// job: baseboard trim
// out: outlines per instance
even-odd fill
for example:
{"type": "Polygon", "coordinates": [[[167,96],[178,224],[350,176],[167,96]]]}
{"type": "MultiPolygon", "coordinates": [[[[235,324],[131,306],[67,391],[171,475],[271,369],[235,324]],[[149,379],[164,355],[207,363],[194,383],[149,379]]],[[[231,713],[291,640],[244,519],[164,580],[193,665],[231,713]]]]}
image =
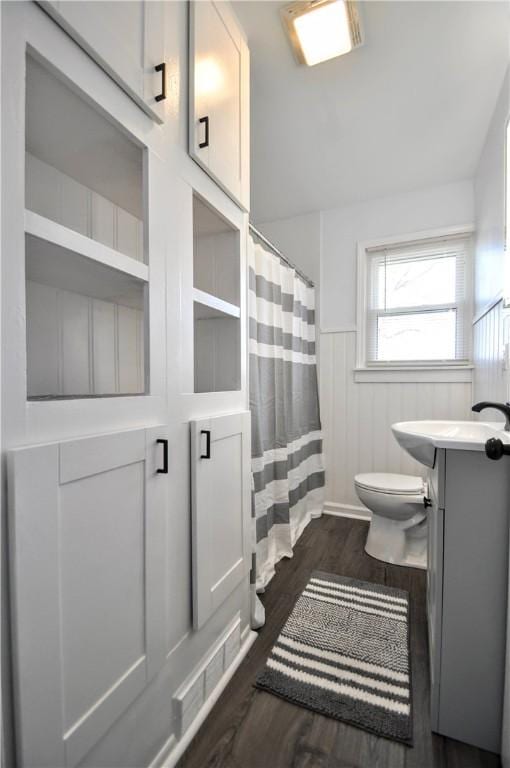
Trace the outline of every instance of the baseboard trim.
{"type": "Polygon", "coordinates": [[[324,507],[324,513],[332,516],[343,517],[367,521],[371,521],[371,514],[365,507],[353,505],[337,503],[335,502],[325,502],[324,507]]]}
{"type": "Polygon", "coordinates": [[[200,710],[197,716],[178,742],[173,734],[160,750],[148,768],[173,768],[182,756],[211,711],[217,701],[258,636],[256,632],[248,630],[242,643],[239,653],[224,674],[200,710]]]}

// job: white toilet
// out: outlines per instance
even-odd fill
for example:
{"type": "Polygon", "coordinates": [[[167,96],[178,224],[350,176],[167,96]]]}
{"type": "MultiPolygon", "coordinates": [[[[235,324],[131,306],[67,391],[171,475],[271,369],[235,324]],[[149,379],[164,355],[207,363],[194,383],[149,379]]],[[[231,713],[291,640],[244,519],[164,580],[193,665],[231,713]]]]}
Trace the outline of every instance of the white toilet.
{"type": "Polygon", "coordinates": [[[389,563],[427,569],[427,516],[425,504],[427,489],[425,481],[420,477],[386,473],[369,473],[356,475],[354,481],[357,494],[362,503],[373,513],[365,547],[365,551],[373,557],[389,563]]]}

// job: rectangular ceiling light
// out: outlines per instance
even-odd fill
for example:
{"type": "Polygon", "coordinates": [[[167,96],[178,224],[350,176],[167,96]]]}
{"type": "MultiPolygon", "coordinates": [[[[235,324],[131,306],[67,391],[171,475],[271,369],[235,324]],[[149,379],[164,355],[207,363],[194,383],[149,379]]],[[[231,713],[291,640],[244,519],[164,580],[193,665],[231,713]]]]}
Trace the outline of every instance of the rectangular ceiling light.
{"type": "Polygon", "coordinates": [[[354,0],[308,0],[308,2],[295,2],[283,8],[281,13],[295,53],[299,62],[310,66],[347,53],[362,43],[361,30],[358,12],[354,0]]]}

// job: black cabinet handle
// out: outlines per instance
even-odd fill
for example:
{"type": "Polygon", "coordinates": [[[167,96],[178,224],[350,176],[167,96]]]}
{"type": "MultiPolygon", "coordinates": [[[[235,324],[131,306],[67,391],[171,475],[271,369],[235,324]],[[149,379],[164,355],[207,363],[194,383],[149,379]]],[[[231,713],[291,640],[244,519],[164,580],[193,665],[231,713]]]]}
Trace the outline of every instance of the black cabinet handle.
{"type": "Polygon", "coordinates": [[[209,430],[201,430],[201,435],[206,435],[206,449],[205,453],[201,454],[200,457],[202,459],[210,459],[211,457],[211,431],[209,430]]]}
{"type": "Polygon", "coordinates": [[[497,460],[501,459],[505,455],[510,455],[510,446],[503,443],[500,439],[496,438],[492,438],[487,440],[485,444],[485,450],[487,457],[493,460],[497,460]]]}
{"type": "Polygon", "coordinates": [[[432,506],[432,503],[431,499],[425,496],[424,496],[423,500],[423,504],[425,509],[432,506]]]}
{"type": "Polygon", "coordinates": [[[198,144],[199,148],[204,148],[209,146],[209,118],[210,117],[206,116],[199,119],[199,124],[205,124],[205,136],[204,141],[198,144]]]}
{"type": "Polygon", "coordinates": [[[166,90],[166,63],[164,62],[155,66],[155,72],[161,72],[161,93],[155,96],[155,100],[158,102],[165,100],[167,95],[166,90]]]}
{"type": "Polygon", "coordinates": [[[155,443],[163,445],[163,467],[157,469],[157,473],[168,474],[168,439],[157,439],[155,443]]]}

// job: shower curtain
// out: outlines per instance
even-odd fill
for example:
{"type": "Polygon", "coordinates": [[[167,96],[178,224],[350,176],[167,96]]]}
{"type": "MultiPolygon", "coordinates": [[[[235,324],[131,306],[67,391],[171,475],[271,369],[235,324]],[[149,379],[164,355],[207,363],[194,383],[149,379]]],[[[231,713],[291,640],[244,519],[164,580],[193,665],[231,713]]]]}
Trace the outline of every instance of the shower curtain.
{"type": "MultiPolygon", "coordinates": [[[[323,505],[324,473],[315,348],[314,290],[290,267],[274,254],[249,238],[249,337],[250,403],[252,423],[252,512],[254,527],[254,565],[251,581],[260,593],[274,575],[276,563],[283,557],[292,557],[293,546],[310,520],[321,515],[323,505]]],[[[253,623],[260,626],[263,621],[260,615],[253,623]]]]}

